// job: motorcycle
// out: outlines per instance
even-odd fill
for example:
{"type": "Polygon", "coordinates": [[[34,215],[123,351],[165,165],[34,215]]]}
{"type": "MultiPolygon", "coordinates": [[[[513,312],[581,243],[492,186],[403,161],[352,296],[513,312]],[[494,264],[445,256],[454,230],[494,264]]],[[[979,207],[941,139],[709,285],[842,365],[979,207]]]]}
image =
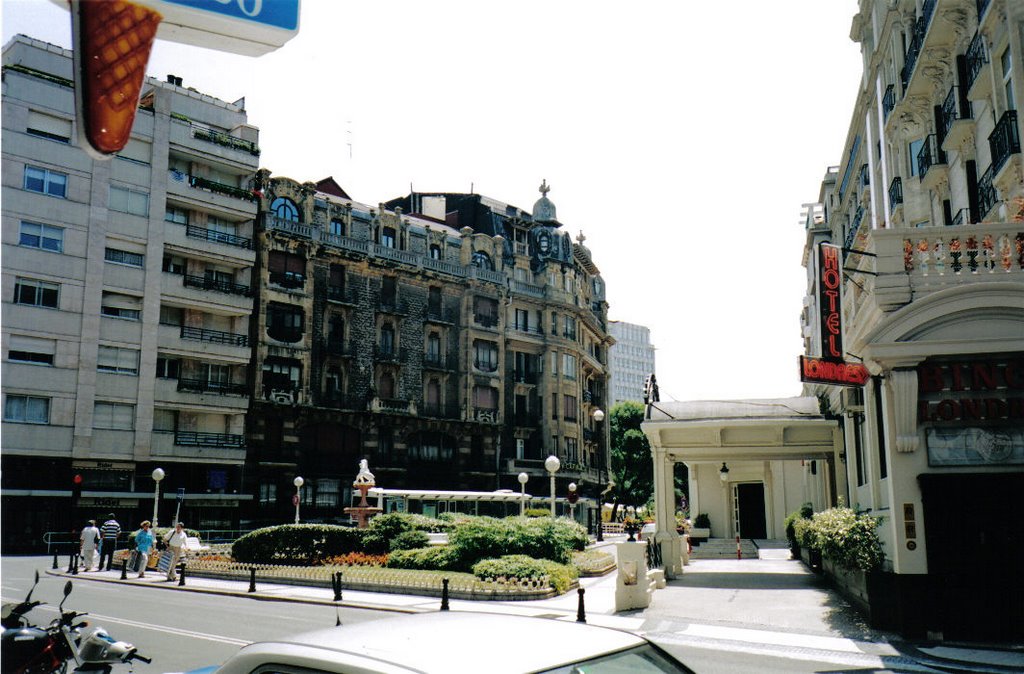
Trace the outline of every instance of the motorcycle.
{"type": "Polygon", "coordinates": [[[3,631],[0,635],[0,662],[3,674],[67,674],[69,664],[74,663],[73,672],[77,674],[110,674],[114,664],[127,664],[130,670],[135,659],[150,664],[150,659],[139,654],[136,647],[129,643],[115,640],[100,626],[86,632],[88,621],[75,622],[87,613],[62,609],[72,590],[72,581],[67,581],[63,590],[63,598],[58,608],[60,615],[45,627],[34,626],[25,615],[44,602],[30,599],[40,579],[37,570],[33,585],[23,602],[4,605],[0,620],[3,631]]]}

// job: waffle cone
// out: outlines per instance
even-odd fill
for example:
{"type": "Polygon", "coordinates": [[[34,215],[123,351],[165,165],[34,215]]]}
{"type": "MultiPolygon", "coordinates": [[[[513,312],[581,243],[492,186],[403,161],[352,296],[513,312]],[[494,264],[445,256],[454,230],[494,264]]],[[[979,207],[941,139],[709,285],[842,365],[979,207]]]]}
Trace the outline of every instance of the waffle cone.
{"type": "Polygon", "coordinates": [[[81,74],[81,106],[87,138],[93,148],[104,155],[121,151],[129,139],[150,53],[162,15],[147,8],[120,0],[77,0],[81,74]]]}

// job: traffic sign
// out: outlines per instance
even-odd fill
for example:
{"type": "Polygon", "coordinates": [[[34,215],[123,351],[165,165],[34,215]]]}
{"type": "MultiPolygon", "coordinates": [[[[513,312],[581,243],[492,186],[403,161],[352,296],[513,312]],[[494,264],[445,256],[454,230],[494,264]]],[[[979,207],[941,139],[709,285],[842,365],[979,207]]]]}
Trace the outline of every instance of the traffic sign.
{"type": "Polygon", "coordinates": [[[178,488],[177,491],[177,495],[176,499],[179,504],[184,500],[185,494],[185,489],[183,488],[178,488]]]}

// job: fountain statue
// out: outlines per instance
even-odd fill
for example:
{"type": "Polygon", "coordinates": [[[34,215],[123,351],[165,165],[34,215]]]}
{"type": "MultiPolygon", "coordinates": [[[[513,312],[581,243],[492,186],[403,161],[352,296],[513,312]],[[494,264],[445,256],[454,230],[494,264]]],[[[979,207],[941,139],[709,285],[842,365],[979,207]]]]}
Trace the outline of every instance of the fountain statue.
{"type": "Polygon", "coordinates": [[[361,459],[359,463],[359,471],[353,483],[353,487],[360,491],[361,499],[358,505],[344,508],[344,512],[356,518],[358,528],[362,529],[367,527],[369,519],[382,512],[382,508],[370,506],[367,500],[367,494],[370,489],[375,486],[375,477],[369,469],[367,459],[361,459]]]}

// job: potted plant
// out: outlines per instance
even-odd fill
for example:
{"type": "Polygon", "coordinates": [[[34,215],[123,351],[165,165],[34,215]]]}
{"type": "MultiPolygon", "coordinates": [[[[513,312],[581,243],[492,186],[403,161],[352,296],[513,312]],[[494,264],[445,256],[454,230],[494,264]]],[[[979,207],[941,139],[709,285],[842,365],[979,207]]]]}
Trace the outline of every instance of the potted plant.
{"type": "Polygon", "coordinates": [[[694,521],[690,531],[690,537],[691,541],[698,542],[706,541],[710,536],[711,532],[710,525],[710,520],[707,513],[700,513],[694,521]]]}

